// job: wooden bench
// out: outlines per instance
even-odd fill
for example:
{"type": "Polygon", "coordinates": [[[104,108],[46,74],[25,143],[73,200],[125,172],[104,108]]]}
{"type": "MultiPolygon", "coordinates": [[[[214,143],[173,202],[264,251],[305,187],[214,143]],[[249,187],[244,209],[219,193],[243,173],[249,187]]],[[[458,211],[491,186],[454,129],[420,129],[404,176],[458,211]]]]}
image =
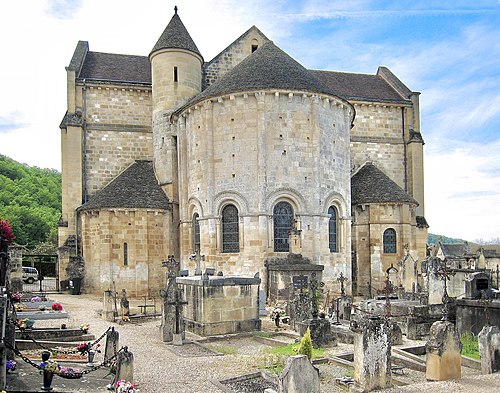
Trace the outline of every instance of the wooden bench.
{"type": "Polygon", "coordinates": [[[142,314],[146,315],[147,313],[147,309],[152,308],[155,315],[157,314],[156,303],[156,301],[155,297],[148,299],[148,297],[144,296],[143,295],[144,303],[144,304],[138,306],[140,309],[142,314]],[[149,304],[148,305],[147,300],[153,300],[153,304],[149,304]]]}

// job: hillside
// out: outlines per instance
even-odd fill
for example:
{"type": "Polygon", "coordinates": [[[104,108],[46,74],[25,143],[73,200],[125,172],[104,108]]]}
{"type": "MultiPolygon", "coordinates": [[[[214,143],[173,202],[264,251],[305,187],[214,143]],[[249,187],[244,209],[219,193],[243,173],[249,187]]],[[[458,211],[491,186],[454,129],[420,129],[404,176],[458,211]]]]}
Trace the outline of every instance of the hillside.
{"type": "Polygon", "coordinates": [[[462,243],[462,244],[466,242],[466,240],[454,238],[447,237],[447,236],[429,233],[428,236],[427,244],[431,245],[432,244],[436,244],[440,241],[441,241],[446,244],[457,244],[462,243]]]}
{"type": "Polygon", "coordinates": [[[29,246],[33,246],[41,242],[57,242],[57,225],[61,212],[61,173],[51,169],[43,169],[22,164],[0,154],[0,217],[9,221],[15,236],[15,243],[29,246]]]}

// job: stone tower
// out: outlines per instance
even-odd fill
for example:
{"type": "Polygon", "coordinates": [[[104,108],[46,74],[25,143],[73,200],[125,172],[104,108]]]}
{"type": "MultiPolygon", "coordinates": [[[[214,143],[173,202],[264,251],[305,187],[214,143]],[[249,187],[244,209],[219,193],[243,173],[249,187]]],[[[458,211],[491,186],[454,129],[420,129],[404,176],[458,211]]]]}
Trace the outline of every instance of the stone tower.
{"type": "MultiPolygon", "coordinates": [[[[183,105],[191,98],[201,92],[202,84],[202,72],[203,58],[177,13],[177,7],[175,7],[175,13],[150,53],[152,88],[152,120],[154,163],[155,173],[161,187],[173,203],[173,218],[175,222],[179,219],[178,208],[178,183],[177,130],[170,122],[170,116],[173,111],[183,105]]],[[[174,254],[178,254],[178,237],[173,232],[170,237],[170,249],[174,254]]]]}

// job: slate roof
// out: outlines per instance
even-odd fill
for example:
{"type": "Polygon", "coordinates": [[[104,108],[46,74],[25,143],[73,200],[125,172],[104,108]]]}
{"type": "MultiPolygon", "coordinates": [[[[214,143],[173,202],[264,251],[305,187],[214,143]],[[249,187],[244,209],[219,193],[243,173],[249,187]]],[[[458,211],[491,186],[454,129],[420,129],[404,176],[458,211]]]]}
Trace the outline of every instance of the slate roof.
{"type": "Polygon", "coordinates": [[[365,163],[351,178],[351,201],[353,205],[357,204],[372,203],[384,203],[397,202],[415,204],[419,203],[407,193],[379,169],[371,163],[365,163]]]}
{"type": "Polygon", "coordinates": [[[332,94],[328,87],[318,81],[307,69],[275,45],[272,41],[267,41],[254,52],[229,71],[212,85],[188,102],[185,107],[208,98],[233,93],[248,91],[272,89],[279,89],[332,94]]]}
{"type": "Polygon", "coordinates": [[[105,53],[89,51],[86,56],[82,68],[78,77],[81,79],[114,81],[121,82],[131,82],[147,84],[151,85],[151,66],[148,58],[144,56],[137,56],[105,53]]]}
{"type": "Polygon", "coordinates": [[[201,57],[202,56],[187,30],[176,12],[163,32],[152,50],[151,54],[159,50],[171,48],[188,50],[197,54],[201,57]]]}
{"type": "Polygon", "coordinates": [[[469,252],[466,245],[464,244],[459,243],[455,244],[441,244],[442,249],[445,256],[453,257],[462,256],[463,256],[469,252]]]}
{"type": "Polygon", "coordinates": [[[169,200],[159,185],[155,176],[152,162],[137,160],[100,191],[86,203],[81,206],[78,210],[92,210],[110,208],[124,208],[169,209],[169,200]]]}
{"type": "Polygon", "coordinates": [[[409,102],[395,91],[381,76],[376,75],[336,72],[331,71],[311,70],[311,74],[313,75],[332,92],[337,95],[348,100],[358,100],[379,101],[401,103],[409,102]]]}

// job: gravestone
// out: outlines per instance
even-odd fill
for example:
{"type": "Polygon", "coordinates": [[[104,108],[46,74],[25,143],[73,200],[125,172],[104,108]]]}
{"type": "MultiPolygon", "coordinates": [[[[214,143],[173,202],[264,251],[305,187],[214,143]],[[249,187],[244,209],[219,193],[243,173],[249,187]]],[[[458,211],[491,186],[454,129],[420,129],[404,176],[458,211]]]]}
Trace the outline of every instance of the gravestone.
{"type": "Polygon", "coordinates": [[[126,289],[122,289],[121,293],[120,308],[121,317],[123,318],[124,317],[126,318],[130,316],[130,304],[127,298],[127,296],[126,289]]]}
{"type": "Polygon", "coordinates": [[[481,362],[481,370],[483,374],[488,374],[495,373],[500,371],[500,328],[497,326],[484,326],[480,333],[478,335],[478,339],[481,362]]]}
{"type": "Polygon", "coordinates": [[[313,366],[306,355],[297,355],[288,357],[285,367],[278,377],[278,393],[320,393],[320,383],[319,370],[313,366]]]}
{"type": "Polygon", "coordinates": [[[464,299],[480,299],[485,296],[489,298],[492,295],[490,277],[486,273],[482,272],[478,272],[476,273],[472,273],[465,281],[465,292],[464,299]]]}
{"type": "Polygon", "coordinates": [[[104,291],[103,300],[103,319],[106,321],[110,322],[114,322],[115,320],[115,311],[114,307],[115,301],[114,297],[115,295],[114,291],[110,290],[106,290],[108,291],[104,291]]]}
{"type": "Polygon", "coordinates": [[[436,381],[440,381],[461,378],[461,345],[458,333],[453,323],[444,320],[436,322],[430,327],[429,340],[426,344],[426,376],[427,380],[436,381]]]}
{"type": "Polygon", "coordinates": [[[174,345],[182,345],[185,338],[185,326],[182,314],[182,306],[188,303],[182,300],[182,291],[179,289],[177,289],[174,294],[174,298],[172,302],[167,302],[167,304],[173,306],[175,311],[174,312],[174,325],[173,338],[172,340],[174,345]]]}
{"type": "Polygon", "coordinates": [[[113,382],[112,386],[115,386],[116,382],[123,380],[133,383],[134,377],[133,369],[134,369],[133,363],[134,359],[133,353],[129,351],[126,346],[123,351],[118,352],[116,366],[116,373],[113,382]]]}
{"type": "Polygon", "coordinates": [[[104,359],[106,360],[111,358],[116,354],[119,349],[119,335],[118,331],[115,330],[114,327],[110,327],[112,328],[107,332],[106,337],[105,350],[104,359]]]}
{"type": "Polygon", "coordinates": [[[290,325],[294,330],[298,331],[298,324],[303,321],[312,318],[312,306],[309,298],[306,293],[299,293],[288,305],[290,320],[290,325]]]}
{"type": "Polygon", "coordinates": [[[354,377],[357,391],[369,392],[378,389],[383,389],[391,387],[392,383],[391,372],[391,354],[390,333],[389,326],[386,320],[378,317],[372,317],[368,318],[363,318],[358,321],[351,321],[351,330],[355,333],[354,338],[354,377]]]}

